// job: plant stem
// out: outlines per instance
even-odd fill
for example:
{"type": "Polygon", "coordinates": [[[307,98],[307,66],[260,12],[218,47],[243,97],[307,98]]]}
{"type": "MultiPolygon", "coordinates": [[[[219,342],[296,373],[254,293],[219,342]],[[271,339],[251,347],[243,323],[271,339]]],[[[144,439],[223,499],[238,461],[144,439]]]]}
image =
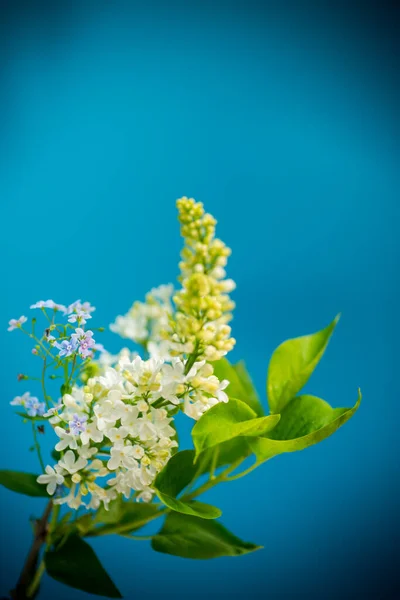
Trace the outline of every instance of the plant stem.
{"type": "Polygon", "coordinates": [[[43,557],[42,559],[32,581],[27,590],[27,598],[33,598],[40,584],[41,580],[42,577],[45,571],[45,563],[43,557]]]}
{"type": "Polygon", "coordinates": [[[35,422],[34,420],[31,421],[32,425],[32,429],[34,441],[34,443],[38,456],[38,457],[43,474],[45,472],[45,468],[44,463],[41,452],[40,445],[38,440],[35,422]]]}
{"type": "MultiPolygon", "coordinates": [[[[30,598],[34,597],[37,591],[41,581],[41,579],[45,571],[45,561],[43,556],[42,559],[32,581],[27,590],[27,597],[30,598]]],[[[50,525],[48,528],[46,539],[46,544],[45,551],[50,547],[52,539],[52,534],[55,530],[60,509],[60,505],[54,505],[50,525]]]]}
{"type": "Polygon", "coordinates": [[[189,494],[183,496],[182,500],[186,501],[191,500],[195,498],[203,493],[207,491],[216,485],[224,481],[228,481],[228,475],[232,472],[246,459],[240,458],[229,466],[228,468],[213,479],[210,479],[201,486],[189,494]]]}
{"type": "Polygon", "coordinates": [[[46,507],[41,519],[36,522],[34,538],[15,588],[11,593],[12,600],[25,600],[29,598],[28,591],[31,581],[36,578],[36,568],[41,548],[46,539],[47,534],[48,522],[53,506],[51,499],[46,507]]]}
{"type": "Polygon", "coordinates": [[[45,382],[45,376],[47,365],[47,357],[45,356],[43,360],[43,366],[41,380],[42,388],[44,397],[44,401],[46,405],[47,408],[49,408],[48,395],[47,397],[45,382]]]}
{"type": "Polygon", "coordinates": [[[259,466],[259,464],[260,463],[256,462],[248,468],[241,472],[237,474],[227,478],[226,481],[233,481],[239,479],[244,476],[248,474],[253,471],[253,470],[259,466]]]}
{"type": "Polygon", "coordinates": [[[214,480],[216,478],[215,473],[216,468],[219,455],[220,448],[221,447],[217,446],[213,453],[211,465],[210,470],[210,474],[209,476],[211,480],[214,480]]]}
{"type": "Polygon", "coordinates": [[[187,375],[195,362],[198,356],[199,342],[197,341],[193,352],[189,357],[186,363],[184,371],[184,374],[187,375]]]}
{"type": "Polygon", "coordinates": [[[95,528],[85,534],[86,537],[93,537],[102,535],[113,534],[118,534],[120,535],[126,533],[126,534],[133,530],[136,530],[140,528],[153,520],[162,516],[168,512],[168,509],[163,509],[147,518],[135,523],[118,525],[104,525],[104,526],[95,528]]]}

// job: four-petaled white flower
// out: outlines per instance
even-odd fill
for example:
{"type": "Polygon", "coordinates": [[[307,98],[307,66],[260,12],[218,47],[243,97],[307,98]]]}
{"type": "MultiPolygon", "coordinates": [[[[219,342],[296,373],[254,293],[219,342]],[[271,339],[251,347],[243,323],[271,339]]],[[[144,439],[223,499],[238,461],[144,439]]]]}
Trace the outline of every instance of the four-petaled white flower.
{"type": "Polygon", "coordinates": [[[104,434],[97,427],[95,422],[91,422],[86,426],[86,430],[80,434],[80,437],[82,444],[88,444],[90,440],[95,441],[93,442],[98,443],[103,440],[104,434]]]}
{"type": "Polygon", "coordinates": [[[27,321],[27,317],[26,317],[22,315],[17,319],[11,319],[9,322],[9,324],[8,331],[12,331],[18,328],[21,328],[22,324],[23,324],[27,321]]]}
{"type": "Polygon", "coordinates": [[[137,463],[133,457],[134,451],[133,446],[122,446],[112,446],[110,453],[111,457],[107,464],[108,469],[115,470],[121,465],[128,469],[136,466],[137,463]]]}
{"type": "Polygon", "coordinates": [[[86,467],[88,463],[87,459],[81,456],[77,458],[75,454],[72,450],[68,450],[63,457],[63,458],[59,460],[58,465],[67,472],[72,475],[76,473],[86,467]]]}
{"type": "Polygon", "coordinates": [[[47,484],[46,490],[49,495],[53,495],[55,493],[57,486],[62,485],[64,481],[64,477],[59,471],[58,464],[54,468],[48,465],[45,468],[46,474],[42,474],[37,478],[37,482],[41,484],[47,484]]]}
{"type": "Polygon", "coordinates": [[[62,451],[67,448],[71,448],[73,450],[77,449],[78,446],[76,437],[68,431],[58,426],[55,427],[55,432],[60,439],[60,441],[56,444],[55,449],[58,451],[62,451]]]}

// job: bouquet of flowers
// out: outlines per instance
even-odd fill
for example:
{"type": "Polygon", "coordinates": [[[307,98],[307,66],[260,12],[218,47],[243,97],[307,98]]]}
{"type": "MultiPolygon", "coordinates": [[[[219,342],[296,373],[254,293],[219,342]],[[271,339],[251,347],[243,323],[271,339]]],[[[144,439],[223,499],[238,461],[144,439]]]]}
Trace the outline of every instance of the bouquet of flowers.
{"type": "Polygon", "coordinates": [[[118,355],[110,355],[96,339],[103,329],[90,327],[95,307],[79,300],[66,307],[51,300],[37,302],[31,306],[35,316],[29,320],[25,316],[9,321],[9,331],[17,330],[25,335],[39,364],[37,377],[18,375],[20,382],[37,381],[41,391],[39,398],[26,391],[11,401],[19,417],[30,426],[41,472],[37,474],[0,470],[0,484],[15,492],[48,499],[43,515],[35,521],[33,542],[12,595],[16,600],[36,597],[44,573],[65,584],[101,596],[122,597],[86,540],[92,537],[114,534],[149,540],[155,551],[192,559],[208,559],[223,556],[236,556],[258,550],[261,546],[241,540],[220,523],[221,509],[197,499],[210,488],[242,477],[276,455],[300,450],[324,440],[350,419],[359,406],[361,394],[353,408],[334,408],[316,396],[299,394],[323,355],[339,317],[319,332],[283,342],[273,353],[267,371],[268,414],[253,385],[243,361],[231,365],[226,356],[235,344],[230,325],[234,304],[229,295],[236,286],[224,271],[231,250],[215,236],[216,220],[204,211],[203,205],[185,197],[176,201],[184,244],[177,289],[167,284],[151,290],[143,302],[135,302],[126,315],[117,317],[110,330],[136,343],[140,353],[123,348],[118,355]],[[193,422],[192,434],[193,448],[181,450],[174,417],[180,412],[193,422]],[[44,458],[39,441],[46,428],[53,432],[54,448],[50,456],[44,458]],[[163,520],[155,535],[140,536],[136,533],[151,521],[163,520]]]}

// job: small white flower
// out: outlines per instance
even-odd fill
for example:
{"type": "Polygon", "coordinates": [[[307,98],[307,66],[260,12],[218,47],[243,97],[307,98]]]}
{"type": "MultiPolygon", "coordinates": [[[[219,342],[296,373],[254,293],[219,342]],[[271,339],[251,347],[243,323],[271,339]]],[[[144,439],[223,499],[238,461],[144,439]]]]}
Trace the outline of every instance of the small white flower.
{"type": "Polygon", "coordinates": [[[133,448],[132,455],[135,459],[140,460],[144,455],[144,451],[143,447],[138,445],[134,445],[133,448]]]}
{"type": "Polygon", "coordinates": [[[71,508],[76,510],[84,504],[81,499],[82,493],[79,485],[75,483],[71,487],[70,492],[66,497],[56,498],[53,502],[58,505],[67,504],[71,508]]]}
{"type": "Polygon", "coordinates": [[[13,399],[10,403],[10,405],[17,406],[25,406],[25,404],[29,399],[31,396],[30,392],[27,392],[22,395],[23,396],[18,396],[13,399]]]}
{"type": "Polygon", "coordinates": [[[71,448],[73,450],[77,448],[77,441],[75,436],[58,426],[55,427],[55,432],[60,439],[60,441],[56,444],[55,449],[58,451],[62,451],[67,448],[71,448]]]}
{"type": "Polygon", "coordinates": [[[9,324],[8,331],[12,331],[16,329],[21,327],[27,320],[27,317],[26,317],[22,315],[22,316],[17,319],[11,319],[9,322],[9,324]]]}
{"type": "Polygon", "coordinates": [[[97,419],[97,427],[100,431],[104,431],[107,427],[110,424],[114,425],[116,421],[116,417],[114,413],[113,408],[112,402],[108,401],[105,401],[100,404],[97,404],[94,408],[94,413],[97,419]]]}
{"type": "Polygon", "coordinates": [[[116,445],[122,444],[123,446],[123,442],[124,438],[129,434],[127,427],[114,428],[116,427],[109,429],[106,434],[107,437],[116,445]]]}
{"type": "Polygon", "coordinates": [[[80,447],[78,447],[77,451],[80,457],[87,459],[89,459],[96,454],[98,450],[97,449],[96,447],[89,447],[89,445],[84,445],[80,447]]]}
{"type": "Polygon", "coordinates": [[[64,478],[57,470],[57,464],[55,468],[48,465],[45,468],[46,474],[42,474],[37,478],[37,482],[41,484],[47,484],[46,490],[49,495],[53,495],[58,485],[63,484],[64,478]]]}
{"type": "Polygon", "coordinates": [[[137,408],[140,412],[144,413],[148,411],[149,410],[149,406],[147,402],[144,400],[140,400],[137,404],[137,408]]]}
{"type": "Polygon", "coordinates": [[[133,446],[119,446],[117,447],[112,447],[110,451],[111,458],[108,460],[107,466],[109,470],[115,470],[121,465],[128,469],[136,466],[137,464],[134,458],[132,457],[133,453],[133,446]]]}
{"type": "Polygon", "coordinates": [[[86,426],[86,430],[80,434],[81,443],[85,445],[88,444],[90,440],[94,441],[95,443],[99,443],[103,440],[104,436],[103,432],[98,429],[95,422],[91,422],[86,426]]]}
{"type": "Polygon", "coordinates": [[[151,502],[154,492],[150,489],[152,488],[147,488],[141,492],[137,495],[136,500],[139,502],[141,500],[146,503],[151,502]]]}
{"type": "Polygon", "coordinates": [[[86,467],[88,463],[87,459],[81,456],[77,459],[75,454],[72,450],[68,450],[63,457],[63,458],[58,461],[59,466],[70,474],[73,474],[86,467]]]}

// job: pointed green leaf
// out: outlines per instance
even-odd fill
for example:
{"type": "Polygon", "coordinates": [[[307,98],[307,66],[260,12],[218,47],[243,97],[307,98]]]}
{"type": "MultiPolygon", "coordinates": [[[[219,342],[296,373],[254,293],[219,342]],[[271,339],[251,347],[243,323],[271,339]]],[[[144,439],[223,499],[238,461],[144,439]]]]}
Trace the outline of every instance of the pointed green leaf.
{"type": "Polygon", "coordinates": [[[264,417],[255,418],[255,413],[247,404],[235,399],[230,399],[228,403],[219,403],[207,411],[194,426],[192,432],[192,436],[196,452],[196,458],[205,450],[237,437],[259,437],[264,435],[276,426],[280,418],[280,415],[272,415],[264,417]]]}
{"type": "Polygon", "coordinates": [[[0,470],[0,484],[12,491],[34,497],[49,497],[46,491],[46,486],[36,482],[38,475],[21,472],[6,470],[0,470]]]}
{"type": "Polygon", "coordinates": [[[330,436],[355,414],[361,402],[361,394],[359,390],[357,402],[353,408],[333,408],[326,402],[316,397],[307,395],[297,397],[288,403],[282,412],[280,421],[276,428],[269,434],[268,438],[261,438],[249,440],[249,444],[256,456],[257,462],[261,463],[281,453],[291,452],[302,450],[319,442],[330,436]]]}
{"type": "Polygon", "coordinates": [[[209,559],[224,556],[238,556],[257,550],[263,547],[243,541],[231,533],[221,524],[215,521],[207,521],[194,517],[171,512],[167,517],[162,530],[152,540],[153,549],[160,552],[191,559],[209,559]]]}
{"type": "Polygon", "coordinates": [[[157,495],[164,504],[173,510],[185,514],[197,516],[206,519],[213,519],[221,516],[221,511],[217,508],[210,505],[195,501],[185,501],[177,498],[178,494],[198,475],[198,469],[194,462],[194,450],[185,450],[174,455],[157,477],[155,481],[154,486],[157,495]]]}
{"type": "Polygon", "coordinates": [[[286,405],[305,385],[323,355],[332,334],[339,319],[340,314],[326,328],[316,333],[288,340],[282,343],[274,352],[271,358],[268,369],[267,386],[268,401],[271,413],[281,413],[286,405]]]}
{"type": "Polygon", "coordinates": [[[71,535],[67,539],[58,549],[45,553],[45,564],[47,572],[52,578],[66,585],[92,594],[113,598],[121,598],[122,596],[101,564],[94,551],[89,544],[76,535],[71,535]]]}
{"type": "Polygon", "coordinates": [[[17,411],[15,414],[16,414],[24,419],[32,421],[47,421],[48,419],[44,417],[36,416],[31,416],[26,413],[17,411]]]}
{"type": "Polygon", "coordinates": [[[226,358],[223,358],[213,363],[214,373],[220,380],[226,379],[230,382],[226,390],[229,396],[240,400],[250,406],[257,416],[262,416],[264,411],[257,393],[246,368],[245,363],[241,361],[235,365],[231,365],[226,358]]]}

